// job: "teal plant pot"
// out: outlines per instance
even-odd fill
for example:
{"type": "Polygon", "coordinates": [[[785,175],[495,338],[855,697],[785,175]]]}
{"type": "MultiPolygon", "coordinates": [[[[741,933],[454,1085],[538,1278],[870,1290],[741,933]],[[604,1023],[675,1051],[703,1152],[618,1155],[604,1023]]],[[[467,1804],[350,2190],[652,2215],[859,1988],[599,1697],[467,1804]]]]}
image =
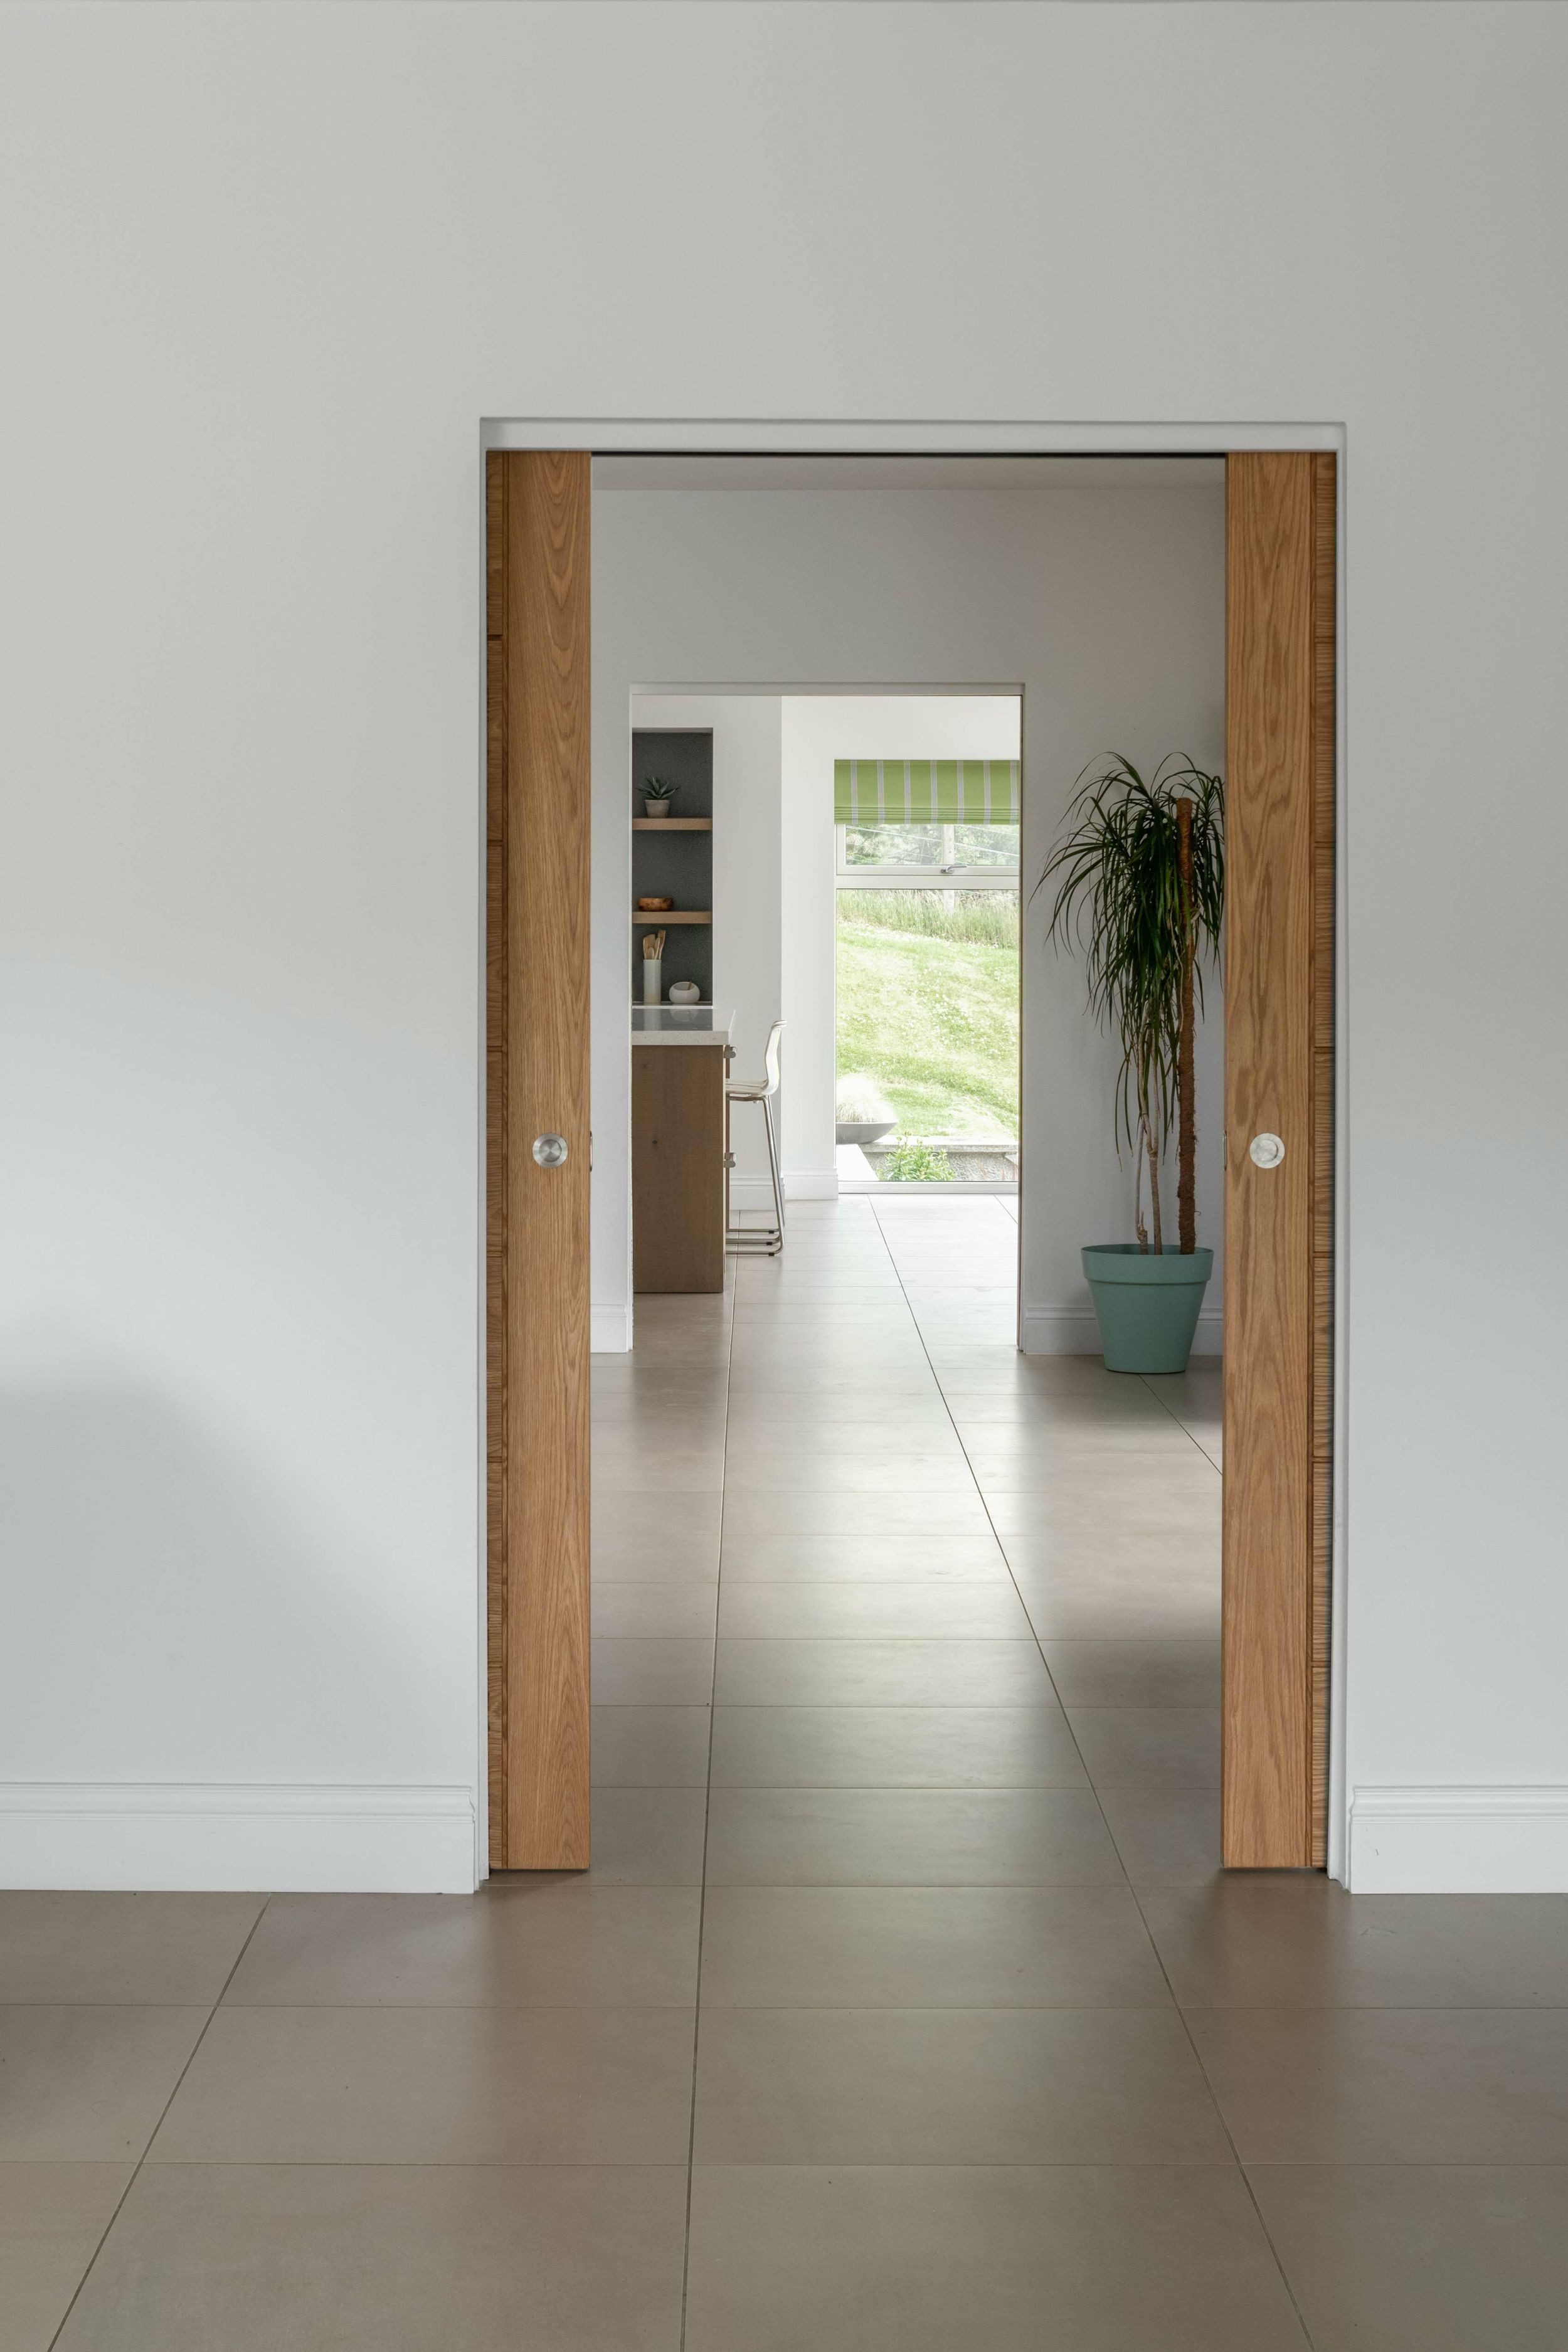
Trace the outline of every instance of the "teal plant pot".
{"type": "Polygon", "coordinates": [[[1111,1371],[1143,1374],[1179,1372],[1186,1370],[1213,1263],[1213,1251],[1203,1247],[1184,1256],[1168,1243],[1160,1254],[1142,1253],[1135,1243],[1089,1246],[1082,1249],[1082,1263],[1095,1305],[1106,1368],[1111,1371]]]}

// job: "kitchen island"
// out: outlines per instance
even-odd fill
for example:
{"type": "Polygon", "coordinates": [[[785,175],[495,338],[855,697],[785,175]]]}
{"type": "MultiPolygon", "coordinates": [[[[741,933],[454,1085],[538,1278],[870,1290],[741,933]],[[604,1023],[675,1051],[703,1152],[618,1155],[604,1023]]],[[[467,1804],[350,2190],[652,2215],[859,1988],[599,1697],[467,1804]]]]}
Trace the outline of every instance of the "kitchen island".
{"type": "Polygon", "coordinates": [[[707,1006],[633,1006],[632,1011],[632,1139],[633,1286],[640,1293],[717,1293],[723,1289],[725,1267],[725,1091],[733,1013],[707,1006]]]}

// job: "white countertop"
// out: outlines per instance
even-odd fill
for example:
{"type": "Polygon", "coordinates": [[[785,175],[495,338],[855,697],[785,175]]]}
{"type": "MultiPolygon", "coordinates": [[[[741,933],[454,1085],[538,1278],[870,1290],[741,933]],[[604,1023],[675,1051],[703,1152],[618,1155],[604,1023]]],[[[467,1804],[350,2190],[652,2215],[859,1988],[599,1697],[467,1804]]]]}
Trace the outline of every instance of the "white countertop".
{"type": "Polygon", "coordinates": [[[632,1005],[632,1042],[634,1045],[721,1045],[729,1044],[734,1015],[732,1010],[708,1006],[681,1006],[666,1004],[656,1006],[632,1005]]]}

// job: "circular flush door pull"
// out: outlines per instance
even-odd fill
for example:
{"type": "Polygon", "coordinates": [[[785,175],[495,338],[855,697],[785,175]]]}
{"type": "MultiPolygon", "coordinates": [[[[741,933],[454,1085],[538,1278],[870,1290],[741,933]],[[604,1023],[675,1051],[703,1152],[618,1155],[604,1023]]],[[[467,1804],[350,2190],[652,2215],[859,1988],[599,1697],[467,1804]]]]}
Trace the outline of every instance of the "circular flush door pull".
{"type": "Polygon", "coordinates": [[[535,1138],[531,1149],[532,1158],[540,1167],[549,1169],[559,1167],[567,1160],[569,1148],[564,1138],[556,1133],[544,1133],[535,1138]]]}
{"type": "Polygon", "coordinates": [[[1283,1161],[1286,1148],[1283,1140],[1278,1134],[1264,1132],[1254,1137],[1249,1147],[1249,1157],[1258,1168],[1267,1170],[1276,1168],[1283,1161]]]}

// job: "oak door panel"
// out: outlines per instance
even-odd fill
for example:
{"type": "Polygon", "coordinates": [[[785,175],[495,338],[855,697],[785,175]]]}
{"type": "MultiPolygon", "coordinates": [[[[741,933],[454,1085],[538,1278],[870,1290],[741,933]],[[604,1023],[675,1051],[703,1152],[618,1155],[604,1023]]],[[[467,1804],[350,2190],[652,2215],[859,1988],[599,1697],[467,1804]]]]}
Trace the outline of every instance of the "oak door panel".
{"type": "Polygon", "coordinates": [[[1246,453],[1227,459],[1227,809],[1223,1833],[1229,1867],[1307,1867],[1322,1858],[1327,1685],[1327,1312],[1331,1291],[1332,929],[1332,476],[1321,458],[1306,453],[1246,453]],[[1248,1147],[1258,1134],[1279,1135],[1286,1149],[1278,1167],[1257,1166],[1248,1147]]]}
{"type": "Polygon", "coordinates": [[[589,1863],[589,464],[585,453],[493,453],[487,461],[487,1188],[488,1623],[491,1867],[574,1869],[589,1863]],[[546,1132],[566,1139],[564,1165],[540,1166],[531,1147],[546,1132]]]}

